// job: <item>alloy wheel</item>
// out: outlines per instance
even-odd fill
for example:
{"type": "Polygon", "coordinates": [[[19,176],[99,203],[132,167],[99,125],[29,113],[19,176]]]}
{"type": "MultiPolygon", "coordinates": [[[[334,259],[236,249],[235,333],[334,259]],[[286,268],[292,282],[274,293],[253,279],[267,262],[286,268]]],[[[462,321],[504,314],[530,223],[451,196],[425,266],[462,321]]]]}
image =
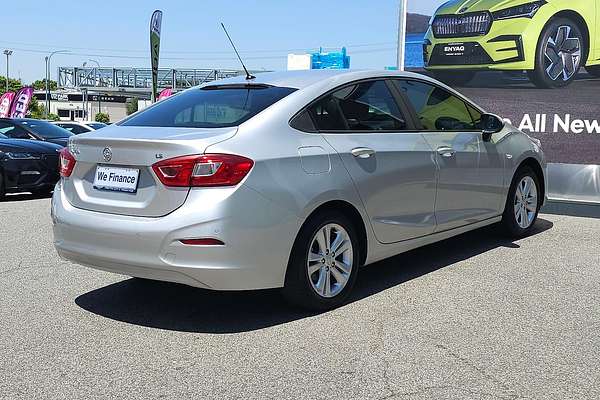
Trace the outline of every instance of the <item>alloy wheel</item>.
{"type": "Polygon", "coordinates": [[[351,275],[353,263],[353,249],[351,240],[347,231],[341,226],[337,224],[331,223],[325,225],[318,230],[312,239],[309,251],[307,265],[309,280],[313,289],[319,296],[327,298],[335,297],[344,289],[351,275]]]}
{"type": "Polygon", "coordinates": [[[561,79],[566,82],[570,80],[579,69],[581,61],[581,39],[576,36],[572,36],[573,29],[569,26],[565,25],[560,25],[555,34],[550,36],[547,41],[544,53],[546,61],[546,73],[549,78],[554,81],[561,79]]]}
{"type": "Polygon", "coordinates": [[[514,201],[514,213],[516,221],[520,228],[525,229],[529,228],[533,222],[536,216],[538,204],[537,189],[534,179],[530,176],[525,176],[520,181],[516,189],[514,201]]]}

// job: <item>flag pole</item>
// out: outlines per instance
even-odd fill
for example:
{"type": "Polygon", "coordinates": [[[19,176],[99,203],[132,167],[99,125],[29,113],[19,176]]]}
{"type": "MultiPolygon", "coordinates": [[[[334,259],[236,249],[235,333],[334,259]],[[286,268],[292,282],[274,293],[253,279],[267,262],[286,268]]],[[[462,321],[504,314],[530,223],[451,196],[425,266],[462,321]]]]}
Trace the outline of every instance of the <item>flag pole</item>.
{"type": "Polygon", "coordinates": [[[397,45],[398,45],[397,52],[397,66],[398,70],[403,71],[405,68],[405,51],[406,35],[407,13],[407,4],[408,0],[399,0],[398,38],[397,45]]]}

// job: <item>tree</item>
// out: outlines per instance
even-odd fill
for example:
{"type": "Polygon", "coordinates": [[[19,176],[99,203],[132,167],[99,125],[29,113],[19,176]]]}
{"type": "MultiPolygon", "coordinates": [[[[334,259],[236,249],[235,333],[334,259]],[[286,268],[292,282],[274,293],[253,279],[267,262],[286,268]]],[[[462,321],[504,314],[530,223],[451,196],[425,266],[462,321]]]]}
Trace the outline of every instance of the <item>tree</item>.
{"type": "MultiPolygon", "coordinates": [[[[45,78],[43,79],[34,81],[32,84],[33,88],[37,90],[46,90],[46,80],[45,78]]],[[[49,89],[52,91],[56,90],[58,86],[56,81],[52,80],[49,80],[49,89]]]]}
{"type": "Polygon", "coordinates": [[[100,112],[96,114],[95,119],[96,122],[106,123],[106,124],[110,123],[110,117],[108,113],[104,113],[100,112]]]}
{"type": "Polygon", "coordinates": [[[136,97],[132,97],[128,103],[127,102],[126,109],[127,115],[130,115],[138,111],[138,98],[136,97]]]}
{"type": "MultiPolygon", "coordinates": [[[[9,79],[9,91],[17,92],[17,91],[23,87],[23,85],[21,81],[20,80],[12,79],[13,78],[9,79]]],[[[6,77],[2,76],[0,76],[0,95],[4,94],[6,91],[6,77]]]]}

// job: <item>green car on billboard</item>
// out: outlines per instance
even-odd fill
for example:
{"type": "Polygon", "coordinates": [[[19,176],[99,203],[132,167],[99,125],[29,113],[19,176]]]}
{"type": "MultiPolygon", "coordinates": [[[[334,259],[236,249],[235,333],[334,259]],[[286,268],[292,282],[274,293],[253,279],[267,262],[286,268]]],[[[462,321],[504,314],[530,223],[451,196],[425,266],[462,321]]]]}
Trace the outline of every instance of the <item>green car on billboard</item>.
{"type": "Polygon", "coordinates": [[[544,88],[562,87],[570,83],[583,65],[592,75],[600,78],[600,0],[451,0],[440,6],[432,18],[423,45],[425,67],[440,79],[453,83],[465,83],[471,80],[477,70],[527,71],[530,79],[536,86],[544,88]]]}

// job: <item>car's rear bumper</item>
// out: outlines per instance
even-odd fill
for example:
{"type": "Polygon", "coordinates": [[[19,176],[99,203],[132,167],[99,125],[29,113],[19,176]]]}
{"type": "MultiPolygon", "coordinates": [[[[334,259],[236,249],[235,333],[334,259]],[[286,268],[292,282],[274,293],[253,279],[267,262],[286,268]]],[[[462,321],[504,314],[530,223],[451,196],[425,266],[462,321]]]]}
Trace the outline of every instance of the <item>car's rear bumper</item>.
{"type": "Polygon", "coordinates": [[[187,284],[193,286],[219,290],[239,290],[283,287],[288,258],[299,226],[298,218],[288,211],[279,207],[252,189],[242,186],[236,188],[192,189],[186,202],[182,207],[163,217],[136,217],[95,212],[72,207],[58,184],[52,202],[52,215],[55,247],[61,257],[83,265],[106,271],[132,276],[187,284]],[[181,244],[180,239],[215,238],[224,242],[224,246],[193,246],[181,244]],[[206,204],[209,197],[213,203],[206,204]]]}

